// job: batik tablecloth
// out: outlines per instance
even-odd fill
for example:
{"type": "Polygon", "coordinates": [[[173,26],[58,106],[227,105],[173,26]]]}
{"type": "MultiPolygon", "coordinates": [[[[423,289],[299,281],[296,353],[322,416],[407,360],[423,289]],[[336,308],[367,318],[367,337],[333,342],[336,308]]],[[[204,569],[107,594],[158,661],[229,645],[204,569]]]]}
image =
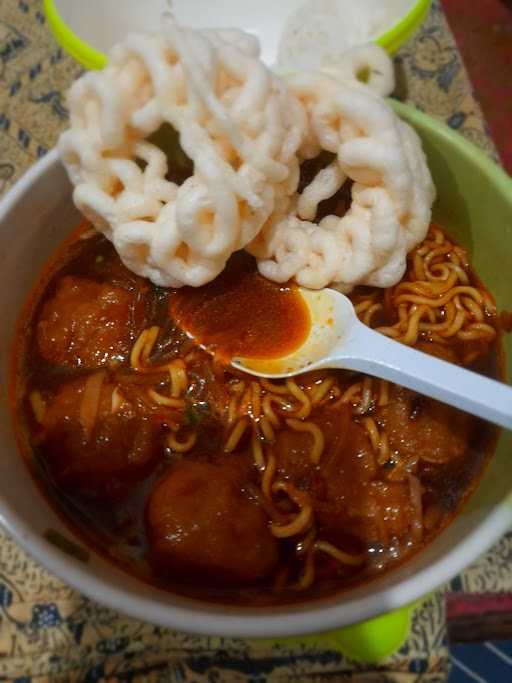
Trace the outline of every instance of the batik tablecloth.
{"type": "MultiPolygon", "coordinates": [[[[21,683],[119,681],[175,681],[247,683],[306,681],[351,681],[359,683],[440,683],[446,680],[448,657],[445,641],[444,593],[448,590],[511,589],[508,564],[512,551],[512,540],[508,537],[455,581],[434,594],[415,614],[411,635],[400,651],[379,667],[358,666],[345,660],[339,653],[326,647],[255,647],[242,640],[193,637],[127,618],[85,598],[34,562],[6,534],[0,531],[0,679],[21,683]]],[[[64,91],[80,71],[80,67],[57,46],[50,35],[39,0],[0,0],[0,192],[5,191],[34,161],[52,147],[67,118],[64,91]]],[[[396,59],[398,79],[397,96],[440,119],[494,156],[496,152],[486,133],[481,113],[473,95],[466,73],[438,2],[434,2],[429,18],[414,38],[401,50],[396,59]]]]}

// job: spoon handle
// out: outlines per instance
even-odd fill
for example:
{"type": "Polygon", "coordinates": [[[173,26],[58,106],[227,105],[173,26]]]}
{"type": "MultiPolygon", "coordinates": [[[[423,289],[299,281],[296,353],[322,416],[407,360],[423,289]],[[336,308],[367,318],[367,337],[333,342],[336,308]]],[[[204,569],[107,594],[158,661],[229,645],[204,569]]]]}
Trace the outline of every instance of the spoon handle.
{"type": "Polygon", "coordinates": [[[339,363],[332,357],[330,365],[359,371],[385,379],[436,399],[511,430],[512,426],[512,387],[404,345],[392,340],[357,321],[351,340],[344,344],[343,357],[339,356],[339,363]]]}

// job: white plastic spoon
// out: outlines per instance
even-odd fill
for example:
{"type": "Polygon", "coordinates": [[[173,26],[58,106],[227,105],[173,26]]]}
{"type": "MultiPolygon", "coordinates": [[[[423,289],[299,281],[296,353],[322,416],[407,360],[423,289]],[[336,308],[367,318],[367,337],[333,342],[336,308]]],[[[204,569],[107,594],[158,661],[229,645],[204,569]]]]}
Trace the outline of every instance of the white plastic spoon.
{"type": "Polygon", "coordinates": [[[295,351],[286,357],[269,360],[238,358],[231,361],[234,367],[254,375],[269,378],[280,378],[291,377],[299,373],[316,369],[337,368],[356,370],[390,381],[451,405],[508,429],[512,429],[512,387],[406,346],[371,329],[359,321],[350,300],[339,292],[329,289],[313,291],[300,288],[300,292],[308,305],[311,316],[311,330],[305,342],[295,351]]]}

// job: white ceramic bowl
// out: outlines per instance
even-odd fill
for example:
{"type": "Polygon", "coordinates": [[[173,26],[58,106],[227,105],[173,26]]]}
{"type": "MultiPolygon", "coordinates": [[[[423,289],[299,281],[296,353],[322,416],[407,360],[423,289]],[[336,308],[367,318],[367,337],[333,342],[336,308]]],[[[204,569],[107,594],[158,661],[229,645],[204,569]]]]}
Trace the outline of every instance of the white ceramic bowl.
{"type": "MultiPolygon", "coordinates": [[[[39,491],[19,453],[12,427],[6,391],[9,348],[15,323],[21,308],[44,263],[70,229],[78,223],[79,216],[71,201],[71,187],[54,150],[31,168],[0,203],[0,315],[4,331],[0,343],[1,392],[0,401],[0,523],[34,558],[71,585],[88,596],[128,615],[183,631],[214,635],[254,637],[274,637],[311,633],[358,622],[411,603],[453,576],[497,540],[512,525],[512,454],[510,434],[502,435],[500,446],[478,490],[462,514],[429,546],[410,561],[373,582],[347,591],[336,597],[289,606],[266,608],[241,608],[210,604],[173,595],[141,582],[123,572],[92,551],[86,563],[63,552],[45,539],[46,530],[53,529],[71,539],[72,533],[51,508],[39,491]]],[[[470,176],[487,177],[487,186],[481,190],[490,202],[494,195],[508,192],[512,226],[512,185],[495,167],[457,135],[428,118],[402,106],[401,114],[413,122],[424,139],[440,194],[440,206],[448,226],[450,207],[462,200],[455,194],[456,178],[450,179],[450,158],[456,158],[470,176]]],[[[478,246],[479,234],[471,234],[471,239],[478,246]]]]}

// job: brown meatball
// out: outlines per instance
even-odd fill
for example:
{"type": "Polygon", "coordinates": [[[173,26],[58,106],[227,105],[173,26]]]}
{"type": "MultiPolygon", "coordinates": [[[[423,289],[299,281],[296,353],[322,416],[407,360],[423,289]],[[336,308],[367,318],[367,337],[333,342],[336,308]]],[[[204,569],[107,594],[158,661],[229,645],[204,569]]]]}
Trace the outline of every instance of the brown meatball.
{"type": "Polygon", "coordinates": [[[361,530],[366,524],[366,516],[370,513],[364,502],[368,487],[376,475],[377,468],[371,444],[365,430],[352,419],[348,405],[340,416],[339,410],[333,412],[328,421],[324,422],[323,428],[327,446],[321,461],[322,486],[318,488],[316,496],[317,518],[322,534],[327,534],[334,543],[348,535],[363,539],[365,535],[361,530]]]}
{"type": "Polygon", "coordinates": [[[350,409],[346,407],[349,418],[341,416],[337,419],[332,416],[324,430],[329,447],[326,451],[321,466],[323,487],[318,489],[316,499],[317,517],[321,533],[335,542],[341,542],[341,547],[351,548],[347,543],[350,537],[357,539],[359,548],[363,549],[371,542],[388,543],[391,538],[405,536],[409,530],[410,508],[410,492],[408,483],[377,481],[378,471],[373,450],[365,429],[350,417],[350,409]]]}
{"type": "Polygon", "coordinates": [[[359,513],[357,517],[357,535],[368,544],[375,542],[386,544],[394,537],[403,537],[408,534],[413,513],[411,505],[410,487],[408,482],[396,482],[374,481],[366,487],[359,502],[359,513]]]}
{"type": "Polygon", "coordinates": [[[391,450],[397,450],[400,456],[408,458],[418,456],[421,460],[434,464],[447,463],[463,456],[468,448],[471,426],[471,418],[466,414],[456,409],[403,388],[394,385],[390,393],[389,404],[378,411],[378,419],[388,435],[391,450]]]}
{"type": "Polygon", "coordinates": [[[101,371],[91,375],[86,379],[75,380],[61,386],[53,397],[48,400],[42,424],[40,451],[52,477],[62,489],[88,497],[119,497],[127,493],[135,482],[145,477],[157,462],[159,453],[163,451],[161,427],[138,405],[124,394],[117,394],[118,400],[114,402],[116,412],[112,412],[114,385],[100,379],[106,375],[101,371]],[[99,401],[95,403],[94,395],[99,387],[99,401]]]}
{"type": "Polygon", "coordinates": [[[46,360],[61,365],[92,368],[104,365],[112,361],[126,359],[134,341],[143,329],[145,321],[145,305],[140,293],[128,291],[119,287],[71,276],[65,276],[58,281],[55,293],[44,305],[37,326],[37,343],[39,351],[46,360]]]}
{"type": "Polygon", "coordinates": [[[163,575],[171,575],[199,579],[205,583],[228,583],[245,584],[264,578],[270,574],[278,561],[278,543],[269,531],[267,518],[263,510],[243,495],[239,473],[226,463],[216,465],[206,462],[184,460],[173,465],[156,485],[147,502],[146,515],[146,525],[152,559],[158,572],[163,575]]]}
{"type": "Polygon", "coordinates": [[[331,541],[345,550],[359,552],[374,542],[388,543],[393,537],[405,537],[410,530],[411,508],[410,488],[408,482],[388,482],[376,480],[378,469],[370,441],[364,428],[353,419],[349,405],[344,405],[334,410],[327,409],[314,417],[314,422],[322,429],[325,439],[325,447],[318,467],[312,463],[309,456],[313,438],[307,433],[285,430],[277,435],[275,450],[279,473],[312,496],[319,536],[331,541]]]}
{"type": "Polygon", "coordinates": [[[350,538],[362,541],[364,545],[368,537],[367,527],[375,506],[369,498],[371,494],[369,486],[376,475],[377,469],[373,452],[369,439],[364,429],[352,419],[350,407],[344,405],[334,410],[326,410],[315,417],[314,422],[321,428],[325,438],[325,447],[318,467],[312,464],[309,455],[313,437],[302,432],[284,431],[277,436],[275,450],[279,472],[301,489],[308,491],[312,497],[320,535],[350,549],[350,538]]]}

